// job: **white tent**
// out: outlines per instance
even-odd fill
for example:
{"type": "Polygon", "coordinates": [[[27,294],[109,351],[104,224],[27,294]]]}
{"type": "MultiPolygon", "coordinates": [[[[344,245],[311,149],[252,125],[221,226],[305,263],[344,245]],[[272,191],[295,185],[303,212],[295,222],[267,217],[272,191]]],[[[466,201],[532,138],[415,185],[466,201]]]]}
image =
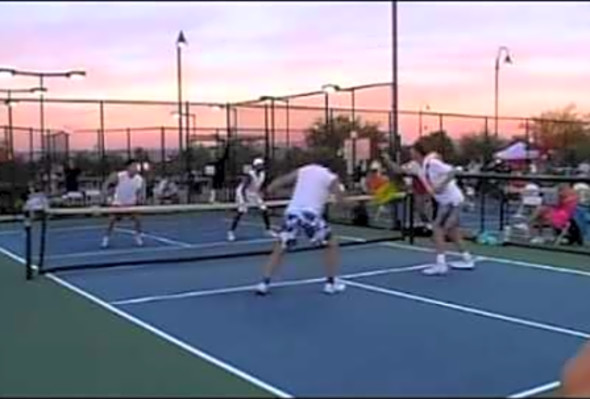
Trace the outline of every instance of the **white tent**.
{"type": "Polygon", "coordinates": [[[539,158],[540,154],[538,150],[534,150],[528,149],[526,143],[522,142],[516,142],[508,147],[494,154],[495,158],[506,161],[515,161],[531,159],[535,159],[539,158]]]}

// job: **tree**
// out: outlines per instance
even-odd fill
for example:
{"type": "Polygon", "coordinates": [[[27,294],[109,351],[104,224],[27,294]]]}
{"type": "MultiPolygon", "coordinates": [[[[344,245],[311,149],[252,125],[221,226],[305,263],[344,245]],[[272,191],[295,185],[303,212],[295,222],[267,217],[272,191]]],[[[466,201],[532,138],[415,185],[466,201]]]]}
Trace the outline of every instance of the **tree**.
{"type": "Polygon", "coordinates": [[[433,151],[438,153],[447,161],[453,163],[457,162],[457,151],[454,143],[448,135],[446,131],[436,131],[432,132],[427,135],[421,137],[418,142],[425,147],[427,151],[433,151]]]}
{"type": "Polygon", "coordinates": [[[474,133],[463,136],[459,140],[458,147],[458,159],[460,163],[467,163],[471,161],[486,161],[490,160],[494,153],[500,150],[508,144],[507,141],[499,137],[482,132],[480,133],[474,133]]]}
{"type": "Polygon", "coordinates": [[[376,157],[379,145],[386,141],[386,134],[379,130],[379,124],[367,123],[358,118],[353,121],[347,116],[340,115],[326,123],[326,121],[321,119],[316,121],[313,126],[306,131],[306,143],[309,148],[320,149],[328,149],[336,154],[343,149],[345,141],[350,138],[351,132],[356,131],[358,135],[358,139],[369,139],[371,144],[371,157],[376,157]]]}
{"type": "Polygon", "coordinates": [[[546,151],[553,151],[557,162],[564,164],[574,164],[590,157],[590,128],[587,122],[577,113],[575,105],[572,104],[562,109],[542,112],[539,116],[533,118],[531,124],[529,124],[529,134],[540,149],[546,151]]]}

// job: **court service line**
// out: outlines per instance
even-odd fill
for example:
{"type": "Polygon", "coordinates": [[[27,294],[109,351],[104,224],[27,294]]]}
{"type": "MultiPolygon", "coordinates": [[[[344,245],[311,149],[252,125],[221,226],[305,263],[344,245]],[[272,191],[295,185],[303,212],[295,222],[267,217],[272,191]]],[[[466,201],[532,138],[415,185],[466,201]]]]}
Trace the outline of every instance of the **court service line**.
{"type": "Polygon", "coordinates": [[[508,398],[514,398],[514,399],[531,397],[534,396],[551,391],[560,387],[560,381],[555,381],[548,383],[529,389],[509,395],[508,398]]]}
{"type": "MultiPolygon", "coordinates": [[[[200,349],[190,345],[178,338],[161,330],[147,322],[109,304],[98,297],[51,273],[45,275],[51,280],[61,286],[83,297],[93,303],[137,326],[146,330],[164,340],[242,379],[280,398],[293,398],[293,395],[285,391],[267,383],[256,377],[234,366],[229,363],[219,359],[200,349]]],[[[1,252],[18,263],[25,264],[25,260],[21,257],[5,249],[0,247],[1,252]]]]}
{"type": "MultiPolygon", "coordinates": [[[[47,230],[53,232],[79,231],[84,230],[101,229],[105,229],[107,226],[96,225],[98,226],[90,226],[86,225],[84,226],[59,227],[53,227],[47,230]]],[[[23,233],[24,235],[24,228],[22,229],[18,229],[6,230],[0,231],[0,235],[7,235],[23,233]]]]}
{"type": "MultiPolygon", "coordinates": [[[[173,294],[168,294],[130,298],[110,302],[111,305],[121,306],[147,303],[151,302],[200,297],[249,291],[255,290],[256,285],[246,285],[219,289],[201,290],[186,291],[173,294]]],[[[353,273],[341,276],[341,279],[349,279],[399,273],[420,270],[432,265],[430,264],[422,264],[413,266],[382,269],[364,272],[353,273]]],[[[271,284],[271,287],[284,287],[304,285],[325,282],[325,276],[320,278],[316,278],[284,281],[271,284]]]]}
{"type": "Polygon", "coordinates": [[[391,296],[397,297],[461,312],[498,320],[510,323],[522,325],[533,328],[552,332],[576,337],[586,339],[590,338],[590,333],[583,332],[546,323],[543,323],[506,315],[450,302],[438,300],[423,296],[408,293],[403,291],[388,289],[372,285],[346,280],[347,285],[361,289],[391,296]]]}
{"type": "MultiPolygon", "coordinates": [[[[496,257],[482,255],[478,257],[482,260],[484,260],[507,264],[515,266],[519,266],[561,273],[577,275],[586,277],[590,277],[590,272],[581,270],[535,263],[496,257]]],[[[413,251],[431,253],[435,252],[434,248],[412,246],[407,244],[403,244],[390,242],[382,243],[382,245],[401,249],[405,249],[413,251]]],[[[460,255],[460,253],[455,251],[447,251],[447,253],[455,255],[460,255]]]]}
{"type": "MultiPolygon", "coordinates": [[[[191,244],[186,242],[167,238],[162,236],[148,233],[142,232],[142,236],[167,244],[175,246],[179,246],[185,248],[191,247],[191,244]]],[[[135,230],[124,228],[117,227],[113,230],[128,234],[135,234],[135,230]]]]}
{"type": "MultiPolygon", "coordinates": [[[[54,260],[59,259],[73,258],[83,256],[110,255],[139,254],[138,253],[146,252],[150,253],[153,252],[177,250],[180,248],[170,248],[170,246],[166,246],[148,247],[144,246],[142,247],[136,247],[132,249],[105,249],[98,251],[79,252],[60,255],[47,256],[46,258],[54,260]]],[[[254,244],[272,242],[275,240],[271,238],[263,238],[261,239],[256,239],[230,242],[226,241],[220,241],[208,243],[196,244],[189,244],[185,247],[181,248],[194,249],[201,249],[213,247],[227,246],[228,247],[254,244]]]]}

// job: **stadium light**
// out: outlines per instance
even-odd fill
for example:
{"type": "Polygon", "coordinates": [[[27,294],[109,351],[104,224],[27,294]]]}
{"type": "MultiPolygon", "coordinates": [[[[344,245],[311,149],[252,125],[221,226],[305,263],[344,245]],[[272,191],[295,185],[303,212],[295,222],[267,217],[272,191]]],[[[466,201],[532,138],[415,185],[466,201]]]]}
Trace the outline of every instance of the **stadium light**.
{"type": "Polygon", "coordinates": [[[513,62],[509,49],[505,46],[499,46],[495,60],[495,80],[494,103],[494,131],[495,137],[498,137],[498,119],[499,97],[499,74],[501,62],[508,64],[512,64],[513,62]],[[504,53],[504,58],[501,57],[504,53]]]}
{"type": "Polygon", "coordinates": [[[0,74],[7,76],[25,76],[39,78],[39,88],[36,92],[40,94],[40,122],[41,140],[42,152],[45,156],[45,173],[48,180],[44,180],[44,184],[50,181],[50,176],[51,162],[48,150],[45,145],[48,140],[48,136],[45,131],[44,118],[44,98],[43,94],[46,90],[44,84],[45,79],[50,78],[65,78],[80,79],[86,76],[86,72],[81,70],[72,70],[59,72],[39,71],[30,71],[11,68],[0,68],[0,74]]]}

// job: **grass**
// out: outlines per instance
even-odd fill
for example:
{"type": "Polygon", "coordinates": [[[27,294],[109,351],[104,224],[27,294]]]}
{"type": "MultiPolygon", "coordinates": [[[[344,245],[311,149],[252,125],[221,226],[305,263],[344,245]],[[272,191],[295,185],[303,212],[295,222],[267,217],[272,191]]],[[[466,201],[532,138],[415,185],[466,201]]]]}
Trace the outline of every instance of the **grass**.
{"type": "Polygon", "coordinates": [[[4,317],[0,334],[0,397],[46,396],[149,396],[188,397],[211,396],[270,397],[268,393],[196,357],[107,311],[45,278],[27,282],[24,278],[23,267],[4,257],[0,261],[0,313],[4,317]]]}

